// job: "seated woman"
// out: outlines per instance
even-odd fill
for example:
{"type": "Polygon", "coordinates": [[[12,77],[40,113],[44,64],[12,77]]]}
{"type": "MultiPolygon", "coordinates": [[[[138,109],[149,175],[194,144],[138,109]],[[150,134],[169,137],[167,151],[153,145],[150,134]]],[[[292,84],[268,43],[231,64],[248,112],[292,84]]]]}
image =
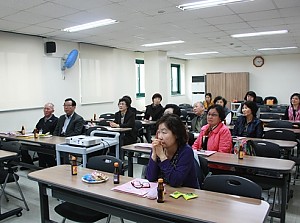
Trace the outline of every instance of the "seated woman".
{"type": "Polygon", "coordinates": [[[119,111],[115,113],[115,119],[113,122],[109,122],[111,127],[119,128],[117,127],[124,128],[132,128],[132,130],[130,131],[126,131],[123,138],[122,139],[123,142],[120,144],[125,145],[132,144],[136,142],[137,140],[137,136],[135,128],[135,114],[131,111],[128,109],[130,105],[129,99],[125,98],[120,98],[119,101],[118,105],[119,107],[119,111]]]}
{"type": "Polygon", "coordinates": [[[295,93],[291,95],[290,100],[291,105],[287,107],[286,112],[285,110],[285,115],[283,117],[284,120],[299,121],[300,121],[300,95],[299,93],[295,93]]]}
{"type": "Polygon", "coordinates": [[[156,181],[162,177],[166,183],[173,187],[182,187],[180,186],[195,188],[199,188],[198,179],[197,181],[195,165],[191,160],[195,159],[194,158],[194,154],[191,148],[187,143],[187,133],[184,125],[178,115],[172,114],[166,114],[161,117],[157,123],[158,130],[157,131],[156,138],[152,143],[152,151],[150,157],[146,174],[146,178],[150,181],[156,181]]]}
{"type": "MultiPolygon", "coordinates": [[[[252,101],[256,102],[256,93],[253,91],[248,91],[245,96],[244,99],[244,101],[252,101]]],[[[236,112],[237,116],[241,116],[243,115],[242,112],[242,108],[244,103],[241,103],[241,104],[237,110],[236,112]]],[[[259,106],[256,114],[256,116],[259,120],[260,116],[260,109],[259,106]]]]}
{"type": "Polygon", "coordinates": [[[205,101],[203,101],[204,108],[207,110],[209,107],[213,105],[212,96],[212,94],[210,93],[206,93],[205,96],[205,101]]]}
{"type": "Polygon", "coordinates": [[[221,105],[224,109],[225,113],[225,117],[224,124],[229,125],[231,124],[232,114],[229,108],[226,107],[227,101],[226,99],[221,96],[217,96],[214,100],[214,104],[216,104],[221,105]]]}
{"type": "Polygon", "coordinates": [[[207,122],[208,124],[202,127],[201,131],[198,138],[197,138],[192,147],[194,149],[198,150],[202,149],[206,150],[222,152],[226,153],[230,153],[231,152],[232,144],[231,134],[229,128],[221,122],[225,119],[225,112],[222,106],[218,105],[212,105],[212,106],[208,108],[207,115],[207,122]]]}
{"type": "Polygon", "coordinates": [[[246,101],[243,105],[242,111],[243,115],[238,117],[238,118],[234,127],[233,132],[233,136],[240,136],[247,137],[262,138],[263,134],[263,125],[260,119],[257,118],[256,115],[258,108],[256,103],[252,101],[246,101]]]}

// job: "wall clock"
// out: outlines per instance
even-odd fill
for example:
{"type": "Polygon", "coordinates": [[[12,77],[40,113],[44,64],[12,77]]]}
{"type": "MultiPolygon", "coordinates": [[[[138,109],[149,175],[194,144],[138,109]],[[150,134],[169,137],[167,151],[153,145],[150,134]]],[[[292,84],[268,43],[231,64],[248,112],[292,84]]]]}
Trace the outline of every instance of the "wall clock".
{"type": "Polygon", "coordinates": [[[262,67],[264,64],[264,58],[260,56],[256,56],[253,60],[253,65],[257,67],[262,67]]]}

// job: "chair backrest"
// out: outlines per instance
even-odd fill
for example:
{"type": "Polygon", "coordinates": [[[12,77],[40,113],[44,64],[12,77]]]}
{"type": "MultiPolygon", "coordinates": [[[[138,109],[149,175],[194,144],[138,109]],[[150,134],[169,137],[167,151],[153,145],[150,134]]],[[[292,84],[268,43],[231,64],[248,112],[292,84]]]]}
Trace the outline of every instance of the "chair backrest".
{"type": "Polygon", "coordinates": [[[17,153],[18,154],[20,154],[21,148],[22,145],[17,141],[1,141],[1,149],[4,150],[17,153]]]}
{"type": "MultiPolygon", "coordinates": [[[[88,135],[88,136],[92,134],[90,133],[96,130],[101,131],[106,131],[108,130],[104,127],[94,126],[96,127],[91,127],[86,130],[86,134],[84,135],[88,135]]],[[[106,134],[100,133],[102,134],[98,133],[95,133],[95,136],[104,137],[113,137],[111,136],[109,135],[111,134],[106,134]]]]}
{"type": "Polygon", "coordinates": [[[260,96],[256,96],[256,100],[255,98],[256,103],[260,105],[264,104],[263,98],[260,96]]]}
{"type": "Polygon", "coordinates": [[[181,120],[186,121],[187,119],[187,114],[188,114],[186,110],[184,109],[180,109],[181,113],[181,117],[180,115],[181,120]]]}
{"type": "Polygon", "coordinates": [[[97,124],[97,125],[104,126],[110,126],[109,121],[106,119],[102,120],[100,120],[97,124]]]}
{"type": "Polygon", "coordinates": [[[115,114],[111,113],[103,113],[105,114],[101,114],[99,118],[110,119],[114,119],[115,118],[115,114]]]}
{"type": "Polygon", "coordinates": [[[260,114],[260,118],[263,119],[278,119],[278,121],[281,117],[279,114],[269,113],[265,114],[260,114]]]}
{"type": "Polygon", "coordinates": [[[229,194],[248,197],[252,198],[261,199],[262,192],[262,188],[251,180],[241,177],[233,175],[212,175],[206,177],[203,184],[203,189],[206,190],[216,192],[229,194]]]}
{"type": "Polygon", "coordinates": [[[177,106],[181,109],[188,109],[192,108],[192,105],[185,103],[181,104],[180,104],[177,106]]]}
{"type": "Polygon", "coordinates": [[[264,138],[269,139],[285,140],[292,141],[296,141],[296,136],[294,132],[290,130],[284,129],[271,129],[273,130],[266,131],[264,134],[264,138]]]}
{"type": "Polygon", "coordinates": [[[107,155],[102,155],[100,156],[96,156],[89,158],[87,164],[87,168],[93,169],[106,172],[113,173],[114,171],[114,163],[117,162],[119,163],[120,171],[121,174],[124,174],[123,161],[115,157],[107,155]]]}
{"type": "Polygon", "coordinates": [[[271,158],[280,158],[281,156],[280,146],[277,144],[270,142],[259,140],[254,140],[256,141],[252,141],[256,156],[266,157],[271,158]]]}
{"type": "Polygon", "coordinates": [[[272,96],[267,96],[269,97],[265,97],[264,101],[264,105],[265,104],[269,105],[278,104],[278,101],[276,97],[272,96]]]}
{"type": "Polygon", "coordinates": [[[135,120],[135,129],[138,131],[143,128],[142,123],[140,120],[135,120]]]}
{"type": "Polygon", "coordinates": [[[260,108],[260,112],[269,112],[270,111],[270,107],[266,105],[260,105],[259,108],[260,108]]]}
{"type": "Polygon", "coordinates": [[[275,128],[293,128],[293,123],[288,121],[279,120],[277,121],[272,121],[266,124],[266,127],[275,128]]]}

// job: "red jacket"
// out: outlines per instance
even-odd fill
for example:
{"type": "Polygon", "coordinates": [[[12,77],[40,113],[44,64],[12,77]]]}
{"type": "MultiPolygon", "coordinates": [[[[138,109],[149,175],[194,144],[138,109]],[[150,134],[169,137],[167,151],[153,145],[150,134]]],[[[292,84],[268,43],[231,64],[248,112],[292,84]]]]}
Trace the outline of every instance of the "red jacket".
{"type": "MultiPolygon", "coordinates": [[[[219,125],[209,133],[208,137],[207,150],[214,151],[222,152],[226,153],[230,153],[232,148],[232,139],[230,131],[228,127],[222,123],[219,123],[219,125]]],[[[204,134],[209,127],[209,123],[201,128],[201,131],[198,138],[197,138],[192,147],[193,149],[197,149],[198,150],[202,148],[202,139],[204,134]]]]}

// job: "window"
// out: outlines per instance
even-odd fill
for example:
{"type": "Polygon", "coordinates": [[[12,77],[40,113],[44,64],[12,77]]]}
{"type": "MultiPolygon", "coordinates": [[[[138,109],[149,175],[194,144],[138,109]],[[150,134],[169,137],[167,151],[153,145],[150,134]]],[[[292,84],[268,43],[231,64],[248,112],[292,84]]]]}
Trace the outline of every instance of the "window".
{"type": "Polygon", "coordinates": [[[144,60],[136,60],[136,82],[137,80],[136,89],[136,97],[139,98],[145,97],[145,75],[144,60]]]}
{"type": "Polygon", "coordinates": [[[180,65],[178,64],[171,64],[171,94],[174,95],[181,94],[180,81],[181,81],[180,78],[180,65]]]}

